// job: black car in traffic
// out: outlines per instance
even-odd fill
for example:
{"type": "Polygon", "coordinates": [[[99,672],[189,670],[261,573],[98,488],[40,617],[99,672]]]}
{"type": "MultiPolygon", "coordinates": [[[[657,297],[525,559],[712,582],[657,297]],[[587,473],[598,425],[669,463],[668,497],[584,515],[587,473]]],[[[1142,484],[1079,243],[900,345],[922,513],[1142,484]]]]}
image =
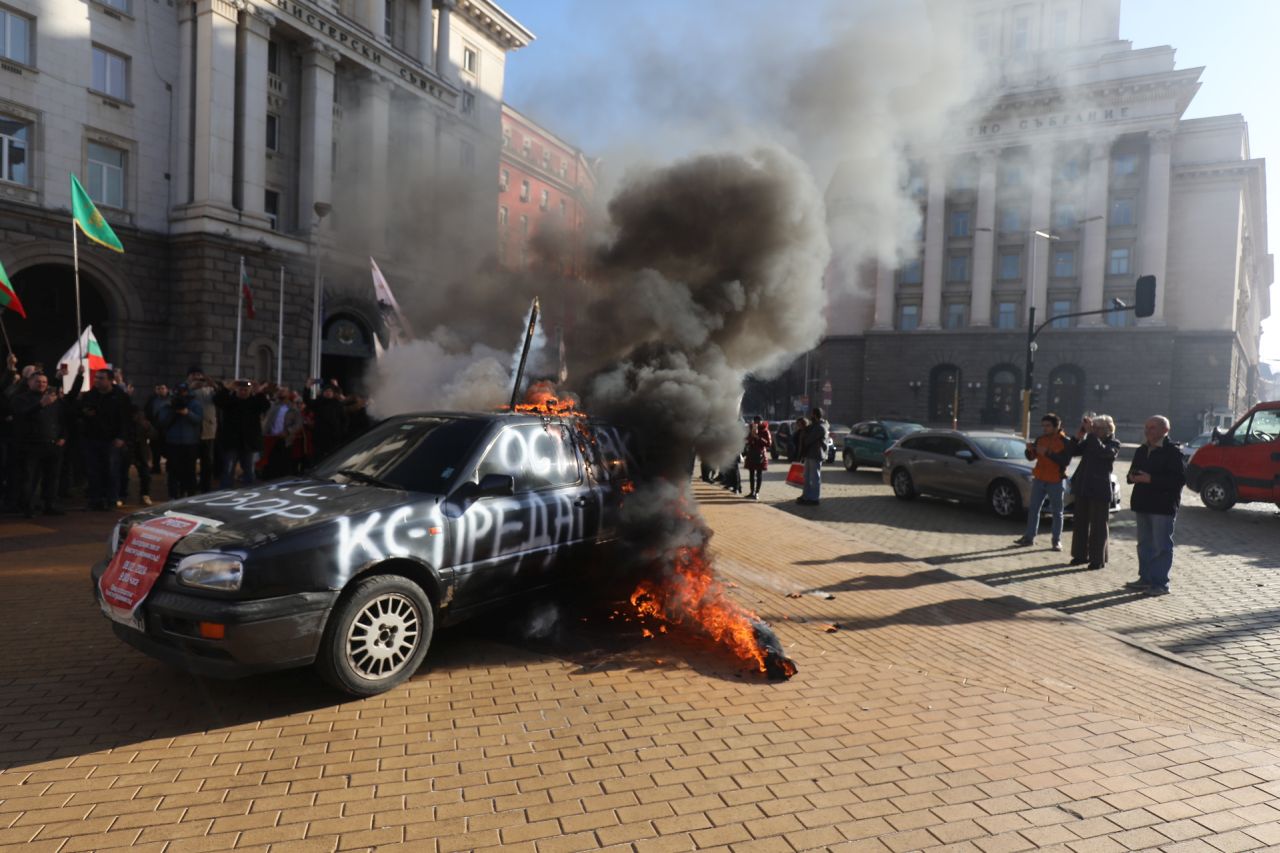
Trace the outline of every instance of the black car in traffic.
{"type": "MultiPolygon", "coordinates": [[[[391,688],[413,674],[427,652],[434,630],[565,579],[601,561],[590,559],[615,537],[623,495],[630,490],[636,461],[620,430],[585,418],[511,414],[429,413],[392,417],[331,455],[305,477],[185,498],[124,517],[113,532],[108,557],[92,568],[95,596],[119,637],[140,650],[191,671],[229,677],[314,664],[326,681],[352,695],[371,695],[391,688]],[[113,577],[119,577],[123,550],[147,557],[146,527],[157,524],[186,525],[169,551],[156,552],[156,581],[130,612],[122,612],[100,583],[114,557],[113,577]]],[[[140,576],[125,573],[125,581],[136,586],[140,576]]]]}

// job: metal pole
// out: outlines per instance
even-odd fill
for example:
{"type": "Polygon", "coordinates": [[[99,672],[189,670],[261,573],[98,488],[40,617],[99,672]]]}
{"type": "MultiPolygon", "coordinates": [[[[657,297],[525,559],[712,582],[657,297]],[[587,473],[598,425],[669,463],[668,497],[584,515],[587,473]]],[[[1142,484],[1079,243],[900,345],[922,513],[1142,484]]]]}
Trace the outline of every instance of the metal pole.
{"type": "Polygon", "coordinates": [[[245,276],[245,269],[244,258],[240,255],[239,272],[239,279],[237,289],[237,299],[235,345],[235,352],[233,370],[233,377],[237,380],[241,378],[240,370],[242,317],[242,306],[245,276]]]}
{"type": "Polygon", "coordinates": [[[952,411],[953,415],[952,424],[952,430],[958,429],[958,415],[960,394],[959,393],[959,381],[960,375],[958,369],[954,375],[955,379],[954,386],[953,404],[952,411]]]}
{"type": "Polygon", "coordinates": [[[322,297],[322,284],[320,270],[320,248],[316,244],[314,267],[313,296],[313,309],[309,377],[319,378],[320,366],[321,307],[322,297]]]}
{"type": "Polygon", "coordinates": [[[530,319],[522,349],[521,357],[515,378],[509,408],[514,410],[518,400],[519,391],[539,313],[539,299],[535,296],[532,303],[530,319]]]}
{"type": "Polygon", "coordinates": [[[1021,423],[1024,439],[1029,440],[1031,392],[1033,387],[1032,380],[1034,367],[1035,308],[1033,304],[1029,310],[1026,352],[1025,372],[1021,419],[1021,423]]]}
{"type": "Polygon", "coordinates": [[[80,286],[78,259],[78,244],[77,225],[73,216],[72,228],[73,234],[73,260],[75,295],[76,319],[76,335],[75,339],[79,350],[78,354],[81,365],[87,374],[87,357],[85,352],[86,346],[79,346],[82,333],[81,319],[80,286]]]}
{"type": "Polygon", "coordinates": [[[3,311],[0,311],[0,330],[3,334],[6,349],[9,354],[13,353],[11,342],[7,333],[7,329],[4,324],[3,319],[3,311]]]}
{"type": "Polygon", "coordinates": [[[276,385],[282,385],[282,366],[284,335],[284,268],[282,264],[279,269],[279,301],[277,347],[276,356],[276,385]]]}

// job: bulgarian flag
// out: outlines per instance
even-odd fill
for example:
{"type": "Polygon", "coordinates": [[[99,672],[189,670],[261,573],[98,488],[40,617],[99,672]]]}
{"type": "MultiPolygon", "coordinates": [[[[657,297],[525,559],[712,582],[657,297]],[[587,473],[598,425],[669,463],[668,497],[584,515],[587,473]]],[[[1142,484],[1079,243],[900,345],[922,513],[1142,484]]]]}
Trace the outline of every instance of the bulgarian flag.
{"type": "Polygon", "coordinates": [[[7,308],[13,310],[25,319],[26,317],[25,311],[4,269],[2,264],[0,264],[0,310],[7,308]]]}
{"type": "Polygon", "coordinates": [[[250,320],[255,319],[255,312],[252,293],[250,287],[250,279],[244,266],[243,257],[241,260],[241,298],[243,299],[245,315],[250,320]]]}
{"type": "Polygon", "coordinates": [[[63,355],[58,364],[68,365],[68,372],[63,378],[63,387],[64,393],[69,393],[77,372],[79,363],[85,362],[87,372],[85,383],[86,388],[93,371],[104,369],[108,369],[109,365],[106,361],[100,346],[92,331],[92,327],[88,325],[78,341],[63,355]]]}

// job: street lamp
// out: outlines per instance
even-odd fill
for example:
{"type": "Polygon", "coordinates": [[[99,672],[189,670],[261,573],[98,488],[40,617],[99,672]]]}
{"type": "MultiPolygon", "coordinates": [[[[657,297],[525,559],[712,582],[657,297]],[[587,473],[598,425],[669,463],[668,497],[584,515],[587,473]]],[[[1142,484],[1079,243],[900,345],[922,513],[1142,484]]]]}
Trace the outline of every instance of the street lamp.
{"type": "Polygon", "coordinates": [[[1049,232],[1035,229],[1030,238],[1030,269],[1028,277],[1028,296],[1029,311],[1027,328],[1028,332],[1028,342],[1024,375],[1024,384],[1022,404],[1022,418],[1021,423],[1024,436],[1029,438],[1032,379],[1034,368],[1034,355],[1036,348],[1034,341],[1035,329],[1035,305],[1037,269],[1036,260],[1037,238],[1042,238],[1049,242],[1058,241],[1060,237],[1049,232]]]}
{"type": "Polygon", "coordinates": [[[332,208],[328,202],[316,201],[313,206],[316,219],[312,232],[312,243],[314,250],[313,309],[309,378],[318,378],[320,373],[322,321],[321,315],[322,307],[322,283],[320,267],[319,227],[332,208]]]}

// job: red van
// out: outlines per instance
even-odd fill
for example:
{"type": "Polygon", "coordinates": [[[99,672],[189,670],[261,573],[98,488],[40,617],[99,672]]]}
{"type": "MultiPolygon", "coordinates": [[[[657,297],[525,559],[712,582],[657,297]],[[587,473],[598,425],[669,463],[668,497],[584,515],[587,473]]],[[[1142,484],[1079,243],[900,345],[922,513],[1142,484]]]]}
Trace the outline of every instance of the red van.
{"type": "Polygon", "coordinates": [[[1280,503],[1280,401],[1259,403],[1243,416],[1228,432],[1215,434],[1213,440],[1196,451],[1188,466],[1187,486],[1198,493],[1206,507],[1224,512],[1238,502],[1266,501],[1280,503]]]}

